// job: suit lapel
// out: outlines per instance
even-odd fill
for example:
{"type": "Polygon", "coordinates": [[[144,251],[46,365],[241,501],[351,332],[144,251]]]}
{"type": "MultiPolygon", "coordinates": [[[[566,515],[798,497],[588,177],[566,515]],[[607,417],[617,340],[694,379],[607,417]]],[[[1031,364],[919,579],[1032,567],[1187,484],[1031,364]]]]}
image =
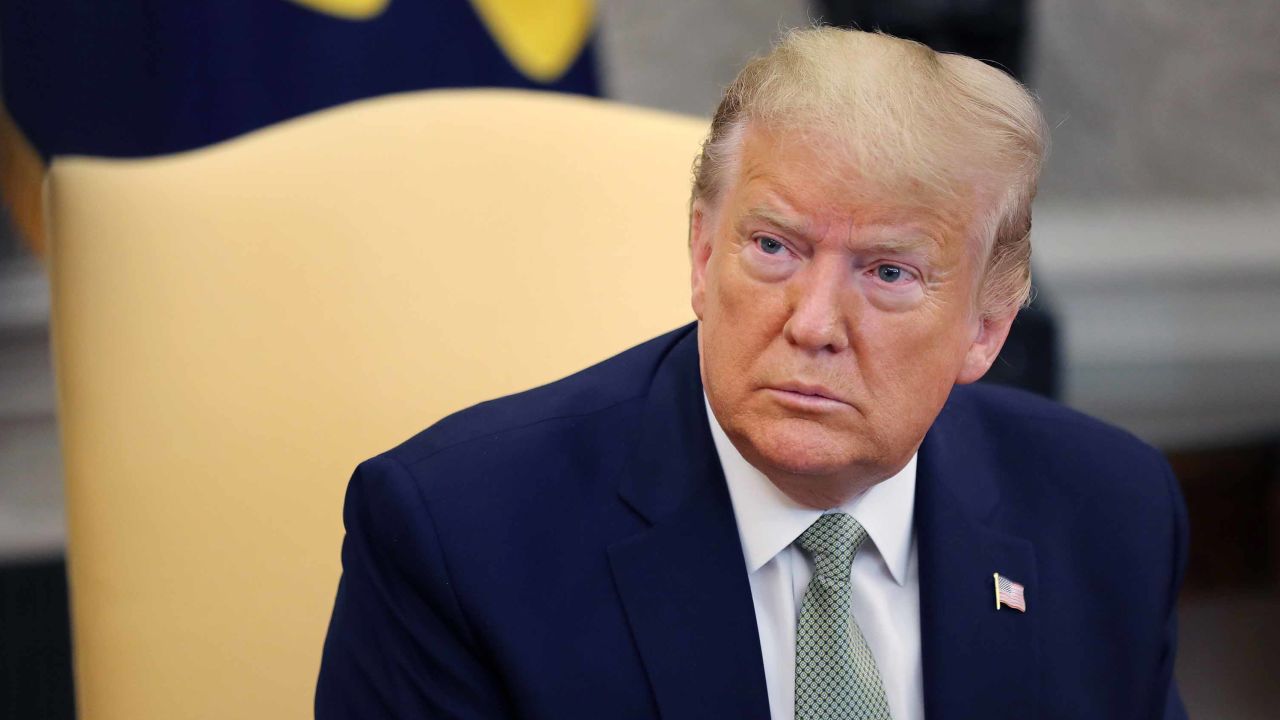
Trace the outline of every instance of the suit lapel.
{"type": "Polygon", "coordinates": [[[728,517],[719,517],[707,492],[678,515],[639,536],[612,547],[609,552],[615,579],[662,717],[668,720],[690,718],[769,718],[769,708],[753,605],[731,510],[728,517]]]}
{"type": "Polygon", "coordinates": [[[732,506],[708,427],[699,373],[696,331],[680,340],[660,365],[651,387],[635,456],[618,485],[623,499],[653,526],[610,547],[609,558],[619,593],[662,717],[671,720],[714,717],[769,718],[769,708],[753,603],[732,506]]]}
{"type": "Polygon", "coordinates": [[[931,429],[921,449],[917,483],[916,524],[920,570],[921,628],[926,717],[937,718],[1038,717],[1039,652],[1036,627],[1040,619],[1036,604],[1037,581],[1034,549],[1029,541],[995,530],[987,524],[999,504],[995,459],[984,456],[986,444],[976,431],[977,421],[962,419],[960,410],[949,403],[931,429]],[[1024,585],[1028,604],[1026,614],[1007,608],[996,610],[993,572],[1024,585]]]}

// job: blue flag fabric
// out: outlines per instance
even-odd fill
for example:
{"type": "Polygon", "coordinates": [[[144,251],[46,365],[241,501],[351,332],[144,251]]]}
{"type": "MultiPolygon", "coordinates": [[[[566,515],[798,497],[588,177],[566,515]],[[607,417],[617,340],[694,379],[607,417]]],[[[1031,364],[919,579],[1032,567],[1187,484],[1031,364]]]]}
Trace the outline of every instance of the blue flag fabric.
{"type": "Polygon", "coordinates": [[[196,148],[299,115],[360,98],[416,89],[476,86],[535,88],[595,95],[599,87],[593,43],[589,38],[562,76],[545,83],[532,79],[513,66],[469,0],[392,0],[380,14],[356,22],[282,0],[5,0],[0,6],[0,57],[5,107],[42,158],[68,153],[123,157],[161,154],[196,148]]]}

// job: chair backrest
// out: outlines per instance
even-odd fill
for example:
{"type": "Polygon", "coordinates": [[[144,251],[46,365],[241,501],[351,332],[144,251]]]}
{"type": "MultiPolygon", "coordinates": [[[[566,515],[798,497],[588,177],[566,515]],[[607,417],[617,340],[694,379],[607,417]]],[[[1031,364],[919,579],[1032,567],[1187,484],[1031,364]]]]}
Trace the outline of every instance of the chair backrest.
{"type": "Polygon", "coordinates": [[[706,121],[569,96],[472,90],[422,92],[362,102],[315,114],[196,152],[146,160],[60,159],[53,164],[49,194],[54,347],[68,500],[69,558],[79,708],[87,720],[155,718],[308,718],[322,644],[338,578],[342,495],[352,467],[458,408],[559,377],[689,320],[686,207],[691,166],[706,121]]]}

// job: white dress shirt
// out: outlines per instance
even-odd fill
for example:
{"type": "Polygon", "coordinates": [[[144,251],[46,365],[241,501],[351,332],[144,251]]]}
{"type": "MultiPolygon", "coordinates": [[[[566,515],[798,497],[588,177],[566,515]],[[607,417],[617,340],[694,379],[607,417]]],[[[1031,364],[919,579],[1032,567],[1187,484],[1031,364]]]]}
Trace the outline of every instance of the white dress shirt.
{"type": "MultiPolygon", "coordinates": [[[[920,637],[918,568],[913,519],[916,461],[915,455],[903,470],[843,505],[826,511],[850,513],[870,536],[855,556],[851,570],[851,610],[876,660],[893,720],[924,720],[920,637]]],[[[802,599],[814,569],[811,560],[792,543],[825,511],[805,507],[790,499],[737,451],[707,405],[711,431],[728,486],[746,562],[758,628],[772,720],[794,720],[796,630],[802,599]]]]}

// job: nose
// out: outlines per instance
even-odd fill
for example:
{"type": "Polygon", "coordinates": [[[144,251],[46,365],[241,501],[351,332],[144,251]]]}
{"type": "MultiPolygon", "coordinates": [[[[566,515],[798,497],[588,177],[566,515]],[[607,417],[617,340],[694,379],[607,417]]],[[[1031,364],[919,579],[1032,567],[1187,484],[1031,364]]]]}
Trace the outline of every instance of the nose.
{"type": "Polygon", "coordinates": [[[844,287],[848,280],[848,272],[845,262],[839,257],[816,258],[801,272],[791,278],[788,293],[790,314],[784,328],[784,335],[788,342],[803,349],[813,351],[841,352],[849,348],[849,320],[840,302],[844,287]]]}

